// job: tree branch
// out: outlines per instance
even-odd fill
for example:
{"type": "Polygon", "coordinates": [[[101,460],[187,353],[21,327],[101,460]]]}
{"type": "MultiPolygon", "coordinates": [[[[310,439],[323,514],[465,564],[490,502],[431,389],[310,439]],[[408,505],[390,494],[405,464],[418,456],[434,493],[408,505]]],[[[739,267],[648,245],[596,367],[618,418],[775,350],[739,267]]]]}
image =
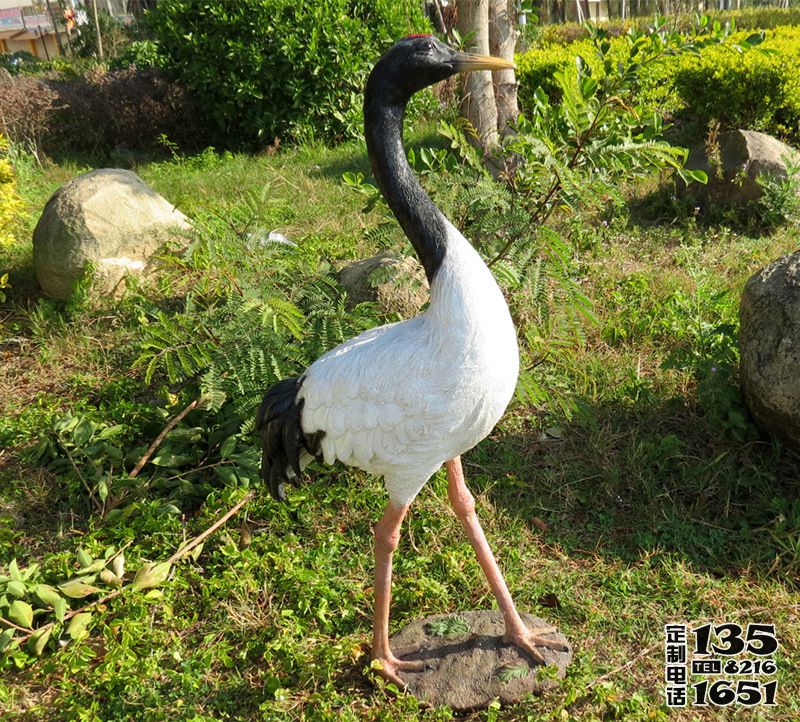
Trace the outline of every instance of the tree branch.
{"type": "Polygon", "coordinates": [[[195,399],[168,423],[162,431],[150,445],[129,475],[130,478],[136,478],[157,449],[161,444],[168,433],[190,412],[198,406],[200,399],[195,399]]]}

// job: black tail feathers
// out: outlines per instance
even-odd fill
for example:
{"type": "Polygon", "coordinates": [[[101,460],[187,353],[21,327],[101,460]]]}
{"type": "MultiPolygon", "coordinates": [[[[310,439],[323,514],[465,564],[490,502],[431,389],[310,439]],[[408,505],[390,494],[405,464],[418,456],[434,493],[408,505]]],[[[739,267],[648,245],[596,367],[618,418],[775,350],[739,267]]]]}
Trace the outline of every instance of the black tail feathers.
{"type": "Polygon", "coordinates": [[[301,457],[305,451],[312,456],[319,456],[320,432],[306,436],[302,431],[301,422],[303,400],[296,399],[303,381],[302,377],[282,380],[271,387],[266,393],[259,409],[256,420],[256,428],[261,438],[262,450],[261,477],[268,484],[270,491],[277,500],[285,500],[285,484],[290,481],[299,482],[302,471],[301,466],[301,457]]]}

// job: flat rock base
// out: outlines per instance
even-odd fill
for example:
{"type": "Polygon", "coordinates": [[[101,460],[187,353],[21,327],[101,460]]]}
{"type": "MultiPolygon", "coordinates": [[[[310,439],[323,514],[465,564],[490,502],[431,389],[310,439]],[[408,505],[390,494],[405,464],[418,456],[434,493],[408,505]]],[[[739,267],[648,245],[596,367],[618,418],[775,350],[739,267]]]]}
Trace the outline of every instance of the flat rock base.
{"type": "MultiPolygon", "coordinates": [[[[565,674],[573,653],[541,647],[541,652],[547,663],[547,668],[535,662],[524,652],[502,640],[504,626],[501,612],[494,610],[431,616],[408,625],[391,639],[391,646],[396,655],[406,660],[424,660],[429,667],[421,672],[403,671],[399,675],[408,686],[408,691],[432,707],[447,706],[458,712],[485,708],[496,698],[506,705],[519,702],[531,693],[540,693],[556,685],[565,674]]],[[[522,617],[529,627],[553,626],[539,618],[523,612],[522,617]]],[[[567,644],[566,637],[555,631],[548,637],[567,644]]]]}

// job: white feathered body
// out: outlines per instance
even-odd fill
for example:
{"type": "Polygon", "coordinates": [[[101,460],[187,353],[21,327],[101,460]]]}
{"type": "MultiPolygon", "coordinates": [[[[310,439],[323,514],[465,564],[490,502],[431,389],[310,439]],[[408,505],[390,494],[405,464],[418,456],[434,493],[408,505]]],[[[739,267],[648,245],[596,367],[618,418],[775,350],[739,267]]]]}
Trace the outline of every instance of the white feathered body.
{"type": "Polygon", "coordinates": [[[509,404],[516,384],[519,362],[516,335],[505,299],[485,263],[462,235],[448,222],[447,254],[433,281],[429,309],[414,319],[371,329],[331,350],[306,369],[298,398],[303,400],[302,429],[305,434],[323,431],[321,446],[326,464],[338,460],[383,478],[391,500],[399,504],[409,504],[434,472],[447,460],[467,451],[488,435],[509,404]]]}

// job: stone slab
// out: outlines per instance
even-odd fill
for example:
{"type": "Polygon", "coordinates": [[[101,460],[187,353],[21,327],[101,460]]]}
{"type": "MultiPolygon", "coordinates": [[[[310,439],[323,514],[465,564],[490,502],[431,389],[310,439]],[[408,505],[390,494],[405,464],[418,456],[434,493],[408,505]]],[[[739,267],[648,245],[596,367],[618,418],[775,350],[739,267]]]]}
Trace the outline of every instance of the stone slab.
{"type": "MultiPolygon", "coordinates": [[[[405,660],[423,660],[428,667],[422,671],[402,671],[399,676],[407,684],[409,692],[432,707],[448,706],[457,711],[469,711],[486,708],[495,698],[504,704],[513,704],[532,694],[540,693],[558,684],[557,680],[564,677],[572,656],[571,650],[564,652],[541,647],[541,652],[547,663],[547,669],[535,662],[524,652],[502,640],[504,626],[501,613],[497,610],[462,612],[428,617],[411,623],[391,639],[391,646],[396,655],[405,660]]],[[[522,617],[529,627],[553,626],[542,619],[523,612],[522,617]]],[[[556,631],[550,637],[567,644],[565,637],[556,631]]]]}

